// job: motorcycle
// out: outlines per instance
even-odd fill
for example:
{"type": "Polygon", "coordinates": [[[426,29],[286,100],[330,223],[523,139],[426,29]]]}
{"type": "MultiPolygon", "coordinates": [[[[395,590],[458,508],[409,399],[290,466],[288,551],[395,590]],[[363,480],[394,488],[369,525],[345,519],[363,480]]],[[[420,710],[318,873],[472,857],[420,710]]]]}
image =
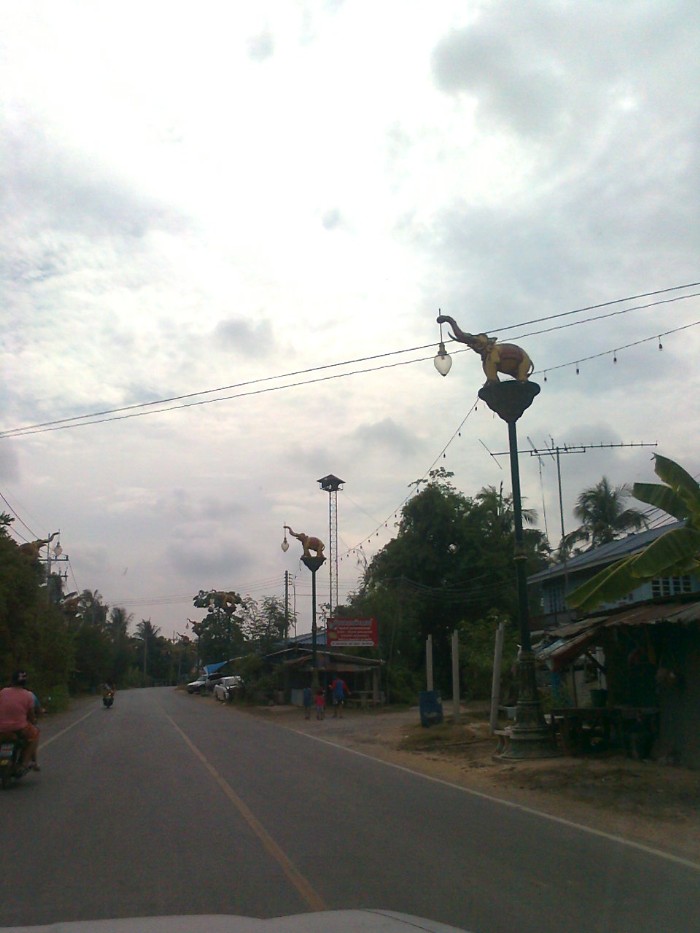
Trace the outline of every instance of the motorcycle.
{"type": "Polygon", "coordinates": [[[114,692],[110,691],[103,695],[103,703],[104,707],[108,709],[112,707],[114,700],[114,692]]]}
{"type": "Polygon", "coordinates": [[[23,777],[27,770],[22,764],[22,754],[26,743],[17,733],[5,733],[0,736],[0,785],[3,789],[7,789],[16,781],[23,777]]]}

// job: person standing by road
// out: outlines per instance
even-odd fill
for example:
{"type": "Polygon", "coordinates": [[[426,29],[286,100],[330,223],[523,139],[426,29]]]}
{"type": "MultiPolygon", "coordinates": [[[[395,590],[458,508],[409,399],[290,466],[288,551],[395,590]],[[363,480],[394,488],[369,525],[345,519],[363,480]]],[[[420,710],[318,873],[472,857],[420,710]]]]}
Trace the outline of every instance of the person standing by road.
{"type": "Polygon", "coordinates": [[[315,694],[316,719],[322,721],[325,717],[325,693],[320,687],[315,694]]]}
{"type": "Polygon", "coordinates": [[[307,685],[303,690],[303,704],[305,716],[305,719],[310,719],[311,713],[311,708],[313,704],[313,695],[311,687],[307,685]]]}
{"type": "Polygon", "coordinates": [[[333,718],[342,717],[343,713],[343,709],[346,697],[349,693],[347,685],[343,679],[338,676],[336,676],[331,685],[333,708],[333,718]]]}

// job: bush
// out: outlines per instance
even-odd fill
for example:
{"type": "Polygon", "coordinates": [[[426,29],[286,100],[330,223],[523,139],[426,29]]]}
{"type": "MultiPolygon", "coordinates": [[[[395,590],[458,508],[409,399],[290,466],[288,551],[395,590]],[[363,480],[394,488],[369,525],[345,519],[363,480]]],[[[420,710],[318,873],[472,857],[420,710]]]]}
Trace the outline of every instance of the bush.
{"type": "Polygon", "coordinates": [[[67,687],[63,684],[59,684],[48,688],[45,692],[38,694],[43,709],[48,713],[55,713],[67,709],[69,704],[70,698],[67,687]]]}
{"type": "Polygon", "coordinates": [[[415,705],[418,701],[418,694],[423,688],[423,676],[395,662],[386,668],[386,687],[387,703],[394,705],[415,705]]]}

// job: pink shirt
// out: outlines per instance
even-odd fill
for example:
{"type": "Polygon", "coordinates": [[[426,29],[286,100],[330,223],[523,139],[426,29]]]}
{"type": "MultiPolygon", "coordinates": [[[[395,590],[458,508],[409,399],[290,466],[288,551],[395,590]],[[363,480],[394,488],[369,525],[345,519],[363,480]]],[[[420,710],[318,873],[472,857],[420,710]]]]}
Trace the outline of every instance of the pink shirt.
{"type": "Polygon", "coordinates": [[[21,687],[6,687],[0,691],[0,732],[13,731],[24,728],[29,722],[29,713],[34,709],[34,699],[31,692],[21,687]]]}

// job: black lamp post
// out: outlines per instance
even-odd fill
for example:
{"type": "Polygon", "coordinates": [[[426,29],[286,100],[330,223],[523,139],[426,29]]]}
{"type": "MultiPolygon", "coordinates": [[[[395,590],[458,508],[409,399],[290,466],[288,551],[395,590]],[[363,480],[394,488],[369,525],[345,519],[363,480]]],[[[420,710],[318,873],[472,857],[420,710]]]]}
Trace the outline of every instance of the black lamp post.
{"type": "MultiPolygon", "coordinates": [[[[532,651],[528,605],[526,555],[524,544],[516,422],[540,392],[540,386],[526,379],[498,381],[497,377],[488,381],[479,391],[478,396],[508,424],[508,428],[515,535],[514,555],[516,568],[520,645],[517,664],[518,676],[518,695],[515,724],[510,732],[510,742],[500,757],[506,759],[528,759],[553,757],[558,754],[543,715],[536,682],[535,658],[532,651]]],[[[440,375],[447,375],[451,362],[442,342],[434,363],[440,375]]],[[[470,346],[469,340],[461,340],[470,346]]]]}
{"type": "Polygon", "coordinates": [[[286,530],[290,530],[290,534],[302,541],[305,553],[300,559],[311,573],[312,579],[312,677],[314,690],[318,687],[317,638],[316,607],[316,573],[325,561],[323,553],[323,544],[317,539],[304,535],[298,535],[285,526],[285,536],[281,546],[283,551],[287,551],[289,546],[286,535],[286,530]],[[309,541],[312,550],[316,549],[317,553],[313,555],[309,552],[309,541]],[[317,542],[319,546],[317,550],[313,542],[317,542]]]}

